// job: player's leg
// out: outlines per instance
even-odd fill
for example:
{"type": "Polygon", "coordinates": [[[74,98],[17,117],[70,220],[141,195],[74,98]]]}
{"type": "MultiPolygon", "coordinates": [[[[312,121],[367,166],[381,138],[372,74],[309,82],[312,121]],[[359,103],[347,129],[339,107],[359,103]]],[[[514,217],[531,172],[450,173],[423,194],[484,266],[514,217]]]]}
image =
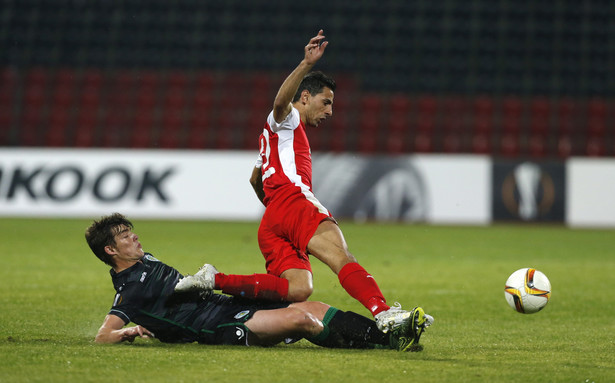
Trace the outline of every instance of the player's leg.
{"type": "Polygon", "coordinates": [[[313,291],[312,273],[305,269],[289,269],[283,272],[280,277],[269,274],[252,274],[248,275],[226,274],[220,272],[212,265],[206,264],[195,275],[182,278],[175,287],[176,291],[206,290],[221,290],[224,294],[253,299],[261,299],[275,301],[284,301],[299,302],[307,300],[313,291]]]}
{"type": "Polygon", "coordinates": [[[293,302],[299,302],[307,300],[313,291],[312,273],[308,270],[302,269],[290,269],[283,272],[279,277],[269,274],[262,274],[240,275],[218,273],[215,277],[215,289],[218,289],[227,294],[249,298],[277,301],[283,300],[293,302]]]}
{"type": "Polygon", "coordinates": [[[220,290],[226,294],[253,299],[261,299],[275,301],[288,301],[289,283],[286,279],[269,274],[258,274],[242,275],[217,273],[215,279],[215,289],[220,290]]]}
{"type": "Polygon", "coordinates": [[[264,217],[258,232],[259,246],[266,262],[267,274],[254,274],[244,275],[219,273],[212,265],[206,265],[193,276],[187,276],[180,281],[176,287],[176,291],[201,290],[219,290],[230,295],[254,299],[262,299],[274,301],[304,301],[310,296],[313,290],[311,267],[308,256],[303,252],[298,250],[287,240],[268,229],[267,221],[264,217]]]}
{"type": "Polygon", "coordinates": [[[332,307],[325,313],[322,322],[325,329],[319,334],[307,339],[313,343],[324,347],[339,348],[392,348],[391,334],[386,334],[378,329],[375,321],[353,312],[345,312],[332,307]]]}
{"type": "Polygon", "coordinates": [[[375,321],[350,311],[345,312],[330,306],[327,311],[321,319],[324,328],[322,333],[307,339],[314,343],[325,347],[344,348],[384,348],[395,349],[399,351],[419,351],[423,349],[419,344],[419,340],[422,334],[431,323],[421,307],[415,307],[400,325],[386,333],[380,330],[375,321]]]}
{"type": "Polygon", "coordinates": [[[311,271],[304,269],[288,269],[281,274],[281,277],[288,280],[288,291],[287,300],[293,302],[302,302],[307,300],[313,292],[313,279],[311,271]]]}
{"type": "Polygon", "coordinates": [[[247,275],[227,274],[221,273],[212,265],[206,264],[194,275],[188,275],[179,280],[175,288],[176,291],[180,292],[184,291],[219,290],[227,294],[235,296],[256,299],[262,299],[274,301],[282,301],[287,299],[289,284],[288,280],[273,275],[265,274],[253,274],[247,275]]]}
{"type": "Polygon", "coordinates": [[[249,320],[245,322],[245,325],[250,331],[249,343],[253,345],[260,345],[267,346],[276,344],[288,338],[294,338],[296,339],[316,336],[322,332],[324,328],[322,321],[318,319],[315,314],[300,307],[291,305],[286,308],[270,310],[258,310],[249,320]]]}
{"type": "MultiPolygon", "coordinates": [[[[389,307],[376,281],[356,260],[350,253],[342,232],[338,225],[332,220],[327,219],[321,222],[308,243],[307,248],[310,253],[326,264],[336,273],[343,288],[353,297],[365,306],[374,316],[379,328],[385,332],[400,326],[412,316],[411,312],[401,309],[400,305],[389,307]]],[[[429,321],[433,323],[433,318],[427,315],[429,321]]]]}
{"type": "Polygon", "coordinates": [[[295,339],[306,338],[313,343],[324,347],[339,348],[397,348],[398,336],[382,333],[374,321],[356,313],[341,311],[323,303],[306,301],[294,303],[283,309],[266,310],[258,310],[245,324],[250,331],[249,344],[266,346],[275,344],[289,338],[295,339]]]}
{"type": "Polygon", "coordinates": [[[293,302],[299,302],[307,300],[313,291],[313,280],[308,255],[298,250],[287,240],[269,231],[259,229],[259,245],[266,262],[267,274],[237,275],[226,275],[219,272],[215,278],[215,288],[221,290],[227,294],[249,298],[273,300],[281,300],[293,302]]]}
{"type": "Polygon", "coordinates": [[[386,303],[386,301],[378,285],[373,277],[358,263],[353,255],[348,251],[348,247],[341,230],[337,224],[330,220],[325,220],[320,223],[307,245],[308,252],[326,264],[336,273],[343,288],[353,297],[363,304],[374,316],[390,308],[386,303]]]}

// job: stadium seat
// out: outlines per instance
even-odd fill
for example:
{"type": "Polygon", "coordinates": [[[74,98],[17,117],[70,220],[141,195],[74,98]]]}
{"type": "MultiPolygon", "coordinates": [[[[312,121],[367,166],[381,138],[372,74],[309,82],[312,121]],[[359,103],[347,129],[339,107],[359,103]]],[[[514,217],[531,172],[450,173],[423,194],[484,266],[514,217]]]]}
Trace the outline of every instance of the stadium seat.
{"type": "Polygon", "coordinates": [[[518,134],[520,130],[523,111],[523,107],[522,102],[518,99],[513,97],[509,97],[502,100],[501,111],[501,116],[500,120],[502,129],[505,134],[513,135],[518,134]]]}
{"type": "Polygon", "coordinates": [[[56,72],[54,82],[55,86],[53,88],[47,126],[47,133],[45,138],[47,146],[55,147],[68,146],[72,145],[68,139],[68,132],[70,128],[71,120],[71,107],[75,104],[76,82],[74,71],[69,70],[60,70],[56,72]]]}
{"type": "Polygon", "coordinates": [[[441,132],[442,140],[442,150],[446,153],[452,153],[467,152],[469,148],[465,141],[469,143],[468,114],[468,107],[466,102],[463,98],[455,96],[450,96],[441,100],[441,127],[437,130],[441,132]]]}
{"type": "Polygon", "coordinates": [[[567,158],[571,156],[573,152],[573,141],[568,134],[564,134],[557,137],[557,155],[561,158],[567,158]]]}
{"type": "Polygon", "coordinates": [[[348,118],[348,114],[344,112],[340,112],[336,111],[332,120],[331,121],[331,133],[329,137],[329,150],[335,152],[343,152],[349,150],[346,142],[347,136],[346,132],[349,124],[348,118]]]}
{"type": "Polygon", "coordinates": [[[606,152],[606,148],[605,141],[602,137],[590,137],[587,139],[584,156],[585,155],[592,157],[598,157],[605,156],[606,152]]]}
{"type": "Polygon", "coordinates": [[[516,134],[508,132],[503,134],[500,138],[500,145],[498,154],[507,157],[515,157],[519,155],[520,149],[519,136],[516,134]]]}
{"type": "Polygon", "coordinates": [[[172,72],[167,74],[166,86],[164,88],[164,98],[163,102],[161,123],[158,142],[161,148],[172,149],[178,148],[183,139],[185,126],[184,117],[187,113],[188,105],[187,97],[188,89],[188,80],[186,76],[183,72],[172,72]]]}
{"type": "Polygon", "coordinates": [[[70,146],[67,135],[68,133],[68,127],[70,119],[70,113],[68,108],[58,108],[54,106],[48,120],[45,145],[47,146],[54,147],[70,146]]]}
{"type": "Polygon", "coordinates": [[[362,119],[359,123],[358,146],[358,151],[365,153],[373,153],[377,151],[378,147],[379,128],[381,127],[380,122],[370,117],[362,119]]]}
{"type": "Polygon", "coordinates": [[[493,99],[486,97],[477,97],[474,101],[474,115],[473,113],[474,129],[475,133],[480,133],[487,134],[491,133],[492,125],[493,127],[494,110],[493,99]]]}
{"type": "Polygon", "coordinates": [[[547,128],[550,124],[551,116],[551,109],[550,102],[547,98],[538,97],[530,100],[530,125],[535,126],[540,130],[534,132],[544,132],[543,128],[547,128]]]}
{"type": "Polygon", "coordinates": [[[434,148],[433,139],[433,135],[423,132],[418,132],[414,138],[414,151],[418,153],[428,153],[433,152],[434,148]]]}
{"type": "Polygon", "coordinates": [[[472,122],[472,129],[470,147],[470,152],[477,154],[490,154],[492,149],[491,141],[491,137],[493,133],[494,113],[495,108],[493,99],[484,96],[480,96],[473,100],[473,113],[470,119],[472,122]]]}
{"type": "Polygon", "coordinates": [[[152,123],[150,118],[145,116],[137,117],[135,120],[136,123],[131,135],[130,140],[130,147],[137,148],[147,148],[151,146],[152,123]]]}
{"type": "Polygon", "coordinates": [[[462,139],[461,135],[457,132],[452,131],[443,135],[442,145],[442,149],[444,153],[457,153],[462,152],[462,139]]]}
{"type": "Polygon", "coordinates": [[[428,153],[434,151],[434,143],[436,122],[437,100],[431,96],[422,96],[417,99],[416,124],[417,129],[414,142],[414,150],[423,153],[428,153]]]}
{"type": "Polygon", "coordinates": [[[374,153],[379,149],[378,145],[381,134],[384,128],[383,123],[382,103],[384,103],[380,95],[368,94],[360,99],[360,115],[358,123],[358,151],[365,153],[374,153]]]}
{"type": "Polygon", "coordinates": [[[9,139],[16,123],[14,120],[15,114],[15,105],[17,102],[15,95],[18,87],[18,73],[16,70],[9,68],[5,68],[0,71],[0,146],[4,146],[9,144],[9,139]]]}
{"type": "Polygon", "coordinates": [[[42,134],[45,128],[45,120],[46,107],[49,103],[48,91],[49,89],[49,76],[47,71],[43,69],[32,69],[25,75],[23,103],[20,117],[19,142],[24,146],[38,146],[43,145],[42,134]]]}
{"type": "Polygon", "coordinates": [[[96,115],[97,109],[81,109],[78,114],[76,124],[76,128],[74,136],[74,145],[81,148],[92,147],[93,145],[95,131],[97,124],[97,117],[96,115]]]}
{"type": "Polygon", "coordinates": [[[548,152],[548,145],[547,134],[538,132],[532,132],[528,139],[528,154],[533,158],[541,158],[546,156],[548,152]]]}
{"type": "Polygon", "coordinates": [[[477,154],[490,154],[492,149],[491,146],[490,137],[487,133],[475,132],[472,137],[471,148],[472,153],[477,154]]]}
{"type": "Polygon", "coordinates": [[[568,99],[563,99],[558,101],[558,135],[570,135],[575,131],[575,127],[577,123],[578,113],[577,107],[576,103],[572,100],[568,99]]]}
{"type": "Polygon", "coordinates": [[[430,96],[420,97],[417,101],[417,125],[420,131],[426,133],[432,133],[435,126],[435,122],[437,106],[437,102],[435,98],[430,96]]]}
{"type": "Polygon", "coordinates": [[[596,138],[599,139],[604,138],[607,130],[607,106],[605,100],[594,99],[589,102],[587,108],[587,115],[588,137],[596,138]]]}

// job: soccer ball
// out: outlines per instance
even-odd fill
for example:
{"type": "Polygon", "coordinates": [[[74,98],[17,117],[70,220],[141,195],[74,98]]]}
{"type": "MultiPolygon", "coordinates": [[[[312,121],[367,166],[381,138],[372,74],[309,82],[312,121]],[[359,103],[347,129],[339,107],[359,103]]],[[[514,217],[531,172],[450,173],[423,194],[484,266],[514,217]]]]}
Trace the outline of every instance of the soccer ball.
{"type": "Polygon", "coordinates": [[[506,282],[505,289],[505,297],[509,305],[518,312],[526,314],[534,313],[543,309],[549,301],[551,294],[551,284],[545,274],[533,268],[524,268],[516,271],[510,275],[506,282]]]}

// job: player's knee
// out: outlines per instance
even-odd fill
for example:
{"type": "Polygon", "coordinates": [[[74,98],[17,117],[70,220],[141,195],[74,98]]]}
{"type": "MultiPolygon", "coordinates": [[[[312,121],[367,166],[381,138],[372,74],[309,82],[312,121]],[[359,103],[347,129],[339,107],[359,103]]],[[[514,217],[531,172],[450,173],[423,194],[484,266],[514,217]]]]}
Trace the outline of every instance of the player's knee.
{"type": "Polygon", "coordinates": [[[296,331],[298,331],[306,336],[311,336],[315,335],[319,333],[323,330],[323,325],[321,321],[317,319],[314,315],[308,312],[301,310],[297,310],[291,319],[294,327],[296,331]]]}
{"type": "Polygon", "coordinates": [[[289,285],[289,290],[287,300],[294,302],[302,302],[307,300],[311,295],[313,291],[312,286],[300,285],[289,285]]]}

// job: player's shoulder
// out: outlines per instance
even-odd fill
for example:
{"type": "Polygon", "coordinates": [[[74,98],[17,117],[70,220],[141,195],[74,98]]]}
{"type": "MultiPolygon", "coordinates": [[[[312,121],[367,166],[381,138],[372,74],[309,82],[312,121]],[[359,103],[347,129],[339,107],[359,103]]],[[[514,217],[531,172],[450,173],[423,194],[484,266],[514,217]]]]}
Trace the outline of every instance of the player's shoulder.
{"type": "Polygon", "coordinates": [[[299,110],[292,105],[290,112],[286,116],[281,122],[277,122],[274,117],[272,110],[267,119],[267,123],[273,132],[277,132],[281,130],[293,130],[297,128],[301,122],[299,110]]]}

